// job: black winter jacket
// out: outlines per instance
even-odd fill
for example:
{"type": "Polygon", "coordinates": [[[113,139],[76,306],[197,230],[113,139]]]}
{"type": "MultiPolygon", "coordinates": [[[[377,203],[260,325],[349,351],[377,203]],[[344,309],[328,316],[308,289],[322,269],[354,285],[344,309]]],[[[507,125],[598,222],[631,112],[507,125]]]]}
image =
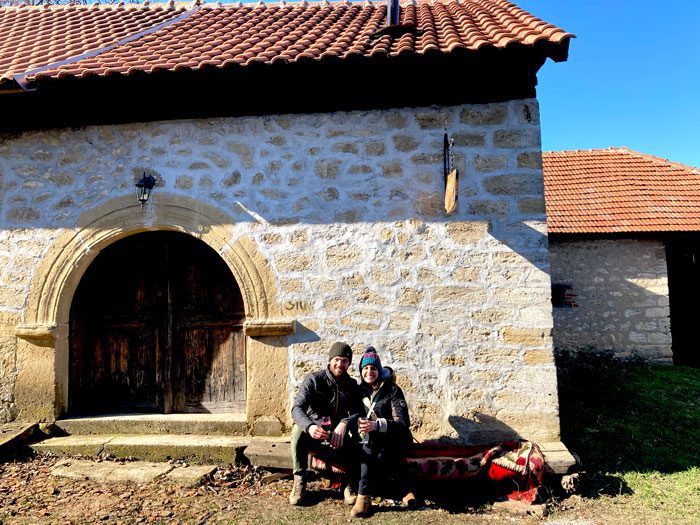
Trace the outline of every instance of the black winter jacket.
{"type": "MultiPolygon", "coordinates": [[[[364,397],[368,397],[371,403],[375,401],[374,412],[377,418],[384,418],[387,422],[387,433],[373,432],[380,441],[391,440],[399,440],[395,445],[403,447],[410,445],[412,441],[412,436],[410,430],[410,420],[408,408],[402,389],[395,384],[393,375],[383,381],[378,391],[375,394],[370,384],[362,382],[360,386],[364,397]]],[[[363,407],[363,416],[367,415],[367,410],[363,407]]]]}
{"type": "Polygon", "coordinates": [[[331,416],[333,428],[343,420],[351,429],[362,412],[362,403],[358,384],[346,373],[336,379],[327,367],[323,370],[308,374],[301,384],[292,409],[292,417],[295,423],[306,433],[311,425],[320,425],[320,417],[325,416],[331,416]]]}

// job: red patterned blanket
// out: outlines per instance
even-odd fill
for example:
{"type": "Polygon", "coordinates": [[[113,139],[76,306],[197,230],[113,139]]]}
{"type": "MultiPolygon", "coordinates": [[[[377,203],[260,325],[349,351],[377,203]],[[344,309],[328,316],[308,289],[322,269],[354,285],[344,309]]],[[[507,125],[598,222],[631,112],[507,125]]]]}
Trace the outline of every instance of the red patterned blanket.
{"type": "MultiPolygon", "coordinates": [[[[405,461],[409,473],[416,481],[447,480],[464,480],[485,474],[489,479],[497,483],[506,498],[531,503],[535,501],[543,478],[544,458],[540,448],[533,442],[518,440],[504,442],[496,446],[469,446],[430,444],[415,444],[405,461]]],[[[319,456],[312,456],[310,464],[314,469],[322,472],[328,470],[325,459],[319,456]]],[[[342,469],[336,465],[332,465],[332,474],[342,474],[342,469]]]]}

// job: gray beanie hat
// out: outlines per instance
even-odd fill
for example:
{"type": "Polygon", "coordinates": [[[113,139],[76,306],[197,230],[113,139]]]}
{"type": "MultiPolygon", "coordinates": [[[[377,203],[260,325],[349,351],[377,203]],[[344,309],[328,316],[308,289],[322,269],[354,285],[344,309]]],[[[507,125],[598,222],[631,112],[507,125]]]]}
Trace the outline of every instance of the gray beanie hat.
{"type": "Polygon", "coordinates": [[[334,342],[330,349],[328,359],[329,361],[336,357],[346,357],[351,363],[352,359],[352,350],[350,346],[346,343],[340,342],[334,342]]]}

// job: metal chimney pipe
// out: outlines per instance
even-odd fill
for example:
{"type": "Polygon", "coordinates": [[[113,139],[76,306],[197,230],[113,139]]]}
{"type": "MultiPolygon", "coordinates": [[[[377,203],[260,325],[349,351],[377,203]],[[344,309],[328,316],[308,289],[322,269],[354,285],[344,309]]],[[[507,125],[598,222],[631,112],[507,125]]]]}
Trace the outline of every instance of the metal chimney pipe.
{"type": "Polygon", "coordinates": [[[387,26],[394,26],[398,25],[399,21],[399,0],[387,0],[387,21],[386,19],[387,26]]]}

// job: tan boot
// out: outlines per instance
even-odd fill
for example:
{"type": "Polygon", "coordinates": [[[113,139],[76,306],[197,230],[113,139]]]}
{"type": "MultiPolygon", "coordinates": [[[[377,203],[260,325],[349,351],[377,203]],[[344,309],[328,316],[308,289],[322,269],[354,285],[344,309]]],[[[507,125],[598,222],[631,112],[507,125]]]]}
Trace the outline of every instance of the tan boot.
{"type": "Polygon", "coordinates": [[[354,491],[349,484],[345,488],[343,493],[344,497],[344,503],[347,505],[354,505],[357,499],[357,495],[355,491],[354,491]]]}
{"type": "Polygon", "coordinates": [[[292,505],[297,506],[301,504],[305,495],[306,489],[306,478],[302,475],[294,475],[293,487],[291,492],[289,496],[289,503],[292,505]]]}
{"type": "Polygon", "coordinates": [[[413,492],[409,491],[403,498],[402,500],[403,506],[409,508],[413,508],[417,506],[417,501],[415,496],[413,492]]]}
{"type": "Polygon", "coordinates": [[[369,513],[371,504],[371,496],[363,495],[358,495],[355,503],[351,511],[351,517],[367,517],[369,513]]]}

